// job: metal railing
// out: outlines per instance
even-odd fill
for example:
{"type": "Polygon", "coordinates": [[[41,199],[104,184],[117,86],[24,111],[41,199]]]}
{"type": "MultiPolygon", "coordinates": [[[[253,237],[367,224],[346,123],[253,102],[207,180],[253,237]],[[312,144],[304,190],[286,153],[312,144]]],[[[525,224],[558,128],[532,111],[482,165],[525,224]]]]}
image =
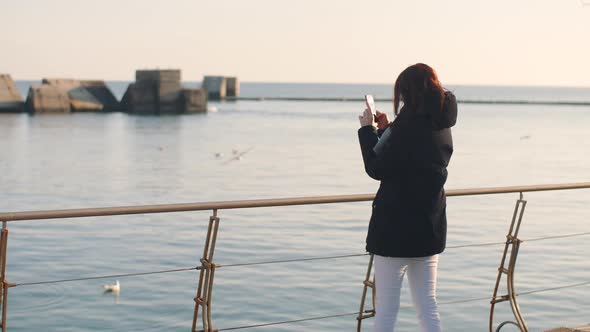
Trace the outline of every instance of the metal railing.
{"type": "MultiPolygon", "coordinates": [[[[220,225],[219,210],[235,209],[340,203],[370,201],[374,199],[374,194],[326,196],[211,202],[114,207],[14,212],[0,213],[0,220],[2,227],[0,238],[0,304],[2,308],[1,324],[2,332],[6,332],[6,319],[8,300],[8,289],[12,287],[50,283],[65,282],[111,277],[114,275],[22,283],[11,283],[7,281],[6,263],[7,257],[8,223],[17,221],[58,219],[105,216],[180,212],[212,210],[213,214],[210,219],[203,255],[200,261],[200,266],[168,270],[123,274],[115,276],[130,276],[195,270],[199,272],[199,279],[192,326],[192,331],[218,331],[214,329],[211,317],[212,310],[211,303],[215,272],[218,268],[291,262],[296,261],[331,259],[370,255],[368,254],[356,254],[325,257],[317,257],[288,260],[221,265],[213,262],[217,236],[220,225]],[[200,308],[201,310],[203,329],[197,330],[197,326],[200,308]]],[[[491,304],[490,321],[489,325],[492,332],[494,307],[497,302],[510,301],[517,322],[504,322],[498,327],[497,332],[504,325],[508,323],[516,325],[523,331],[528,331],[516,302],[516,296],[521,295],[514,292],[513,278],[518,247],[522,241],[517,237],[524,210],[523,193],[527,192],[584,189],[590,189],[590,182],[578,183],[482,188],[449,190],[445,193],[449,197],[516,193],[520,193],[506,242],[482,243],[447,248],[459,248],[475,246],[506,244],[493,296],[490,300],[491,304]],[[509,295],[497,296],[497,290],[502,274],[507,274],[509,295]],[[510,251],[509,265],[505,268],[504,263],[508,251],[510,251]]],[[[372,260],[370,260],[364,287],[360,312],[309,318],[308,320],[345,316],[357,314],[358,330],[363,319],[374,316],[375,310],[364,310],[364,301],[368,288],[374,288],[374,282],[369,280],[372,260]]],[[[535,241],[555,238],[588,235],[590,232],[552,236],[528,240],[535,241]]],[[[573,285],[537,290],[530,293],[590,284],[590,281],[573,285]]],[[[273,325],[273,322],[248,326],[220,329],[224,330],[273,325]]],[[[479,298],[466,301],[482,300],[479,298]]],[[[278,322],[276,324],[283,324],[288,322],[278,322]]],[[[295,320],[289,322],[304,321],[295,320]]]]}

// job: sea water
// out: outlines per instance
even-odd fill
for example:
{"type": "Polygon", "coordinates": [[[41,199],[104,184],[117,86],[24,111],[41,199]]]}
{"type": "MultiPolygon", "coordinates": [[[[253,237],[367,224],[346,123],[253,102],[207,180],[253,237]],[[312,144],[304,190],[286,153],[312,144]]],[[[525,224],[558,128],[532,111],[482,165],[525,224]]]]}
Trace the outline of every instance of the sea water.
{"type": "MultiPolygon", "coordinates": [[[[0,152],[2,212],[249,199],[374,193],[379,185],[364,173],[356,131],[363,102],[263,101],[210,102],[219,112],[173,116],[137,116],[120,113],[50,115],[0,114],[0,152]]],[[[200,212],[9,222],[7,280],[17,283],[195,267],[200,264],[210,211],[200,212]]],[[[580,182],[590,181],[590,106],[459,104],[459,121],[453,131],[455,148],[446,189],[580,182]]],[[[198,272],[182,272],[122,278],[120,296],[102,292],[102,284],[115,283],[115,278],[10,288],[8,307],[8,331],[188,331],[191,327],[198,272]]],[[[221,328],[355,312],[359,306],[368,256],[351,258],[218,269],[216,274],[212,308],[214,328],[221,328]]],[[[371,209],[370,202],[226,210],[218,211],[221,221],[215,263],[227,264],[364,253],[364,241],[371,209]]],[[[590,231],[590,189],[523,194],[528,202],[520,235],[523,240],[515,280],[517,293],[590,281],[588,236],[529,242],[525,239],[590,231]]],[[[448,246],[504,241],[518,194],[448,198],[448,246]]],[[[441,303],[491,296],[503,245],[449,249],[440,256],[438,298],[441,303]]],[[[589,323],[589,285],[521,296],[518,302],[531,331],[589,323]]],[[[370,92],[383,99],[391,96],[391,85],[242,83],[242,95],[254,97],[315,97],[356,98],[370,92]]],[[[590,101],[590,89],[468,86],[450,87],[462,100],[590,101]]],[[[487,331],[489,300],[440,305],[442,322],[447,331],[487,331]]],[[[356,322],[354,314],[344,317],[250,329],[254,331],[354,331],[356,322]]],[[[398,331],[417,331],[417,321],[413,309],[401,309],[398,331]]],[[[499,303],[496,322],[512,319],[508,303],[499,303]]],[[[109,82],[120,99],[128,82],[109,82]]],[[[379,101],[377,107],[392,116],[392,103],[379,101]]],[[[411,305],[406,282],[401,305],[411,305]]],[[[24,94],[29,82],[18,82],[24,94]]],[[[373,321],[367,319],[364,327],[369,331],[373,321]]]]}

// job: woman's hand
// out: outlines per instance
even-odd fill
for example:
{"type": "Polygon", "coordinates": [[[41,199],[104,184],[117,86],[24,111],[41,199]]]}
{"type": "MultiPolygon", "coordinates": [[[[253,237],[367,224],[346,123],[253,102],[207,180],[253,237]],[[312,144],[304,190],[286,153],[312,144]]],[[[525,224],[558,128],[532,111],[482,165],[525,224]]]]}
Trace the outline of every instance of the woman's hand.
{"type": "Polygon", "coordinates": [[[389,121],[386,113],[382,113],[377,110],[376,112],[377,122],[377,126],[380,130],[384,130],[385,129],[389,126],[390,122],[389,121]]]}
{"type": "Polygon", "coordinates": [[[374,120],[374,117],[372,113],[369,109],[365,109],[365,110],[362,115],[359,115],[359,119],[361,127],[370,126],[368,125],[376,126],[376,124],[374,120]]]}

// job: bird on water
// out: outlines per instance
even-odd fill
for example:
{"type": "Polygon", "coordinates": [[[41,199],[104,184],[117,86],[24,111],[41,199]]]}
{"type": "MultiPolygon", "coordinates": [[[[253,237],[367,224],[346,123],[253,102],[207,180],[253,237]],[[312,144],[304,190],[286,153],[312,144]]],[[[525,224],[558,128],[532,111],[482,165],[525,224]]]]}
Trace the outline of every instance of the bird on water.
{"type": "Polygon", "coordinates": [[[118,280],[116,280],[115,284],[107,284],[103,285],[103,287],[105,290],[105,292],[108,292],[119,293],[120,289],[120,284],[118,280]]]}

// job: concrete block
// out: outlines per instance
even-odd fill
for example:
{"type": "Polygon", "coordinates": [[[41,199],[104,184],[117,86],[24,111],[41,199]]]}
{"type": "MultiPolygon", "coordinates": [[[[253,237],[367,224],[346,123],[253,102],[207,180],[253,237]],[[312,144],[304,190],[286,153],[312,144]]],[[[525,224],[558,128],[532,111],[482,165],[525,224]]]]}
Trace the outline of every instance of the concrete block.
{"type": "Polygon", "coordinates": [[[7,74],[0,74],[0,112],[24,112],[24,105],[22,96],[17,88],[15,83],[11,76],[7,74]]]}
{"type": "Polygon", "coordinates": [[[81,81],[76,79],[58,78],[43,78],[42,80],[42,84],[46,84],[51,85],[57,87],[62,90],[69,92],[68,91],[78,87],[81,86],[81,81]]]}
{"type": "Polygon", "coordinates": [[[103,105],[103,111],[119,111],[121,108],[119,102],[105,82],[102,81],[85,80],[81,82],[83,87],[97,100],[103,105]]]}
{"type": "Polygon", "coordinates": [[[138,114],[177,114],[181,113],[206,111],[206,107],[207,99],[204,92],[188,92],[182,88],[181,78],[181,74],[180,70],[138,70],[136,73],[136,82],[129,86],[121,102],[122,107],[128,112],[138,114]]]}
{"type": "Polygon", "coordinates": [[[55,86],[47,84],[40,85],[34,85],[30,87],[25,105],[28,112],[33,113],[68,113],[71,111],[70,100],[66,92],[55,86]]]}
{"type": "Polygon", "coordinates": [[[140,87],[155,87],[161,101],[169,101],[176,100],[180,91],[182,88],[180,70],[138,70],[136,73],[136,84],[140,87]]]}
{"type": "Polygon", "coordinates": [[[237,77],[226,77],[226,96],[229,97],[239,97],[240,87],[239,81],[237,77]]]}
{"type": "Polygon", "coordinates": [[[119,104],[110,90],[103,81],[70,79],[58,78],[44,78],[42,81],[43,84],[50,85],[56,87],[68,95],[70,99],[71,107],[73,111],[116,111],[120,109],[119,104]]]}
{"type": "Polygon", "coordinates": [[[72,111],[103,111],[103,105],[87,90],[84,87],[80,86],[66,91],[70,100],[72,111]]]}
{"type": "Polygon", "coordinates": [[[148,82],[175,82],[180,84],[181,80],[181,71],[174,69],[170,69],[166,70],[136,70],[136,82],[140,83],[145,81],[148,82]]]}
{"type": "Polygon", "coordinates": [[[184,113],[196,113],[207,112],[207,95],[205,91],[201,89],[183,89],[180,100],[180,109],[184,111],[184,113]]]}
{"type": "Polygon", "coordinates": [[[156,109],[156,114],[167,113],[178,113],[178,101],[182,89],[181,76],[180,70],[138,70],[136,73],[136,87],[147,91],[150,90],[155,90],[156,104],[153,108],[156,109]]]}
{"type": "Polygon", "coordinates": [[[208,99],[213,100],[217,100],[222,99],[226,97],[226,86],[227,82],[224,76],[205,76],[202,83],[202,89],[206,91],[208,95],[208,99]]]}
{"type": "Polygon", "coordinates": [[[155,86],[142,86],[137,83],[131,83],[128,87],[122,99],[121,104],[124,111],[135,114],[158,114],[158,100],[155,86]]]}
{"type": "Polygon", "coordinates": [[[102,110],[102,106],[98,100],[82,87],[80,80],[75,79],[53,78],[42,78],[42,84],[52,86],[60,90],[68,96],[72,111],[98,111],[102,110]]]}

